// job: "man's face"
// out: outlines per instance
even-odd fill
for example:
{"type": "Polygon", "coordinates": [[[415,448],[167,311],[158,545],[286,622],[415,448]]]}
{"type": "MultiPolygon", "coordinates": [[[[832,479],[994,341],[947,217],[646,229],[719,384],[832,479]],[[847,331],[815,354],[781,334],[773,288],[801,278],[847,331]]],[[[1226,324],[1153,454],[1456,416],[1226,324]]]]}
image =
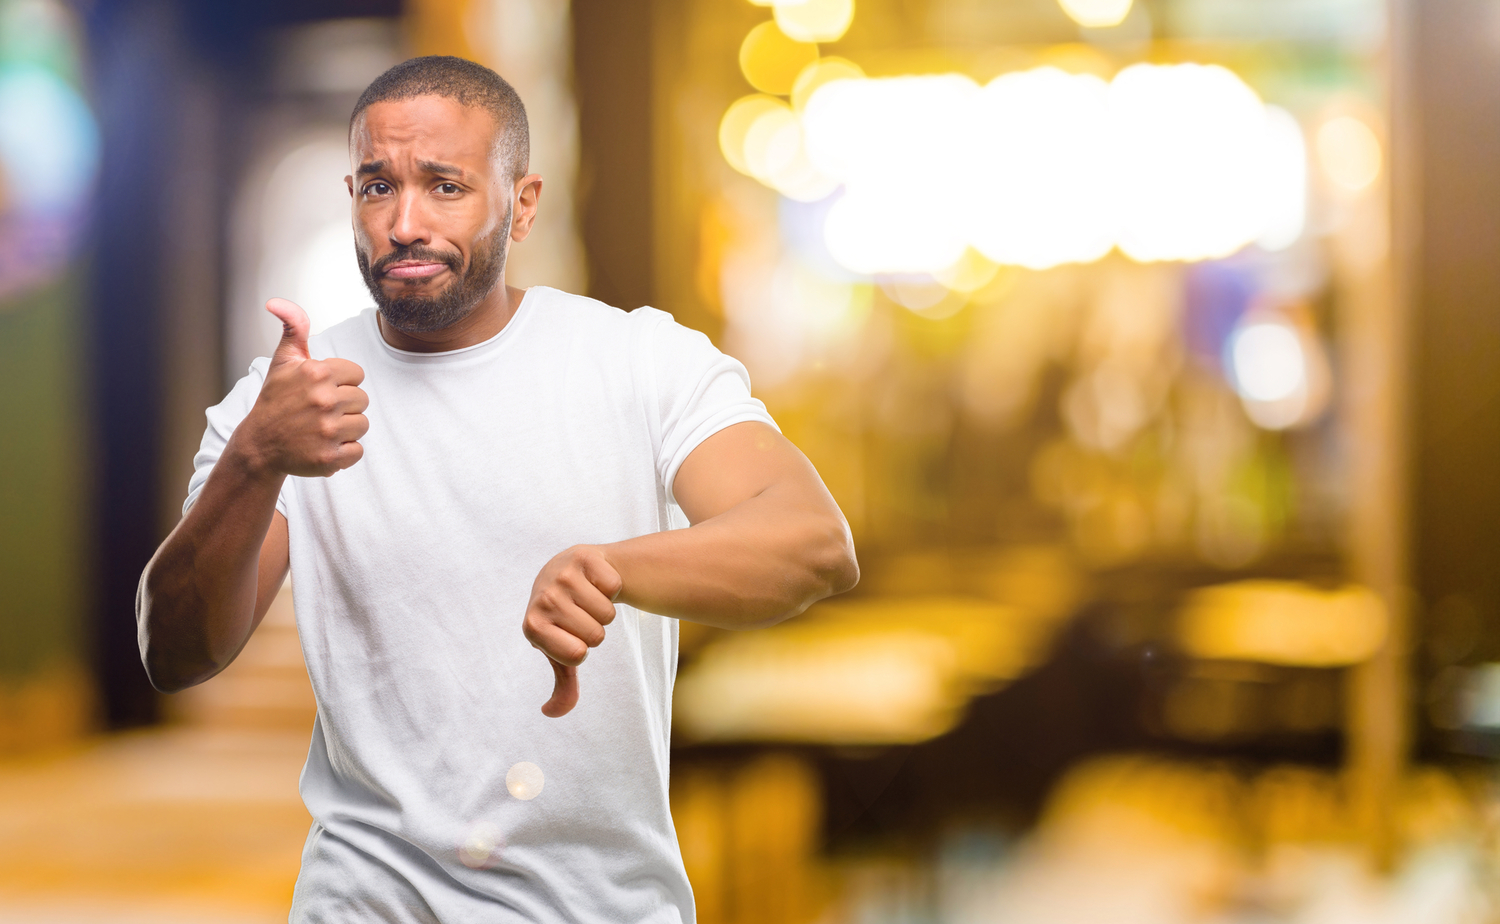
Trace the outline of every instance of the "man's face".
{"type": "Polygon", "coordinates": [[[490,112],[438,96],[423,96],[408,100],[378,102],[363,112],[351,130],[350,145],[354,174],[346,180],[351,191],[357,259],[367,284],[387,324],[413,334],[443,329],[466,317],[501,279],[511,235],[513,190],[507,167],[496,154],[496,126],[490,112]]]}

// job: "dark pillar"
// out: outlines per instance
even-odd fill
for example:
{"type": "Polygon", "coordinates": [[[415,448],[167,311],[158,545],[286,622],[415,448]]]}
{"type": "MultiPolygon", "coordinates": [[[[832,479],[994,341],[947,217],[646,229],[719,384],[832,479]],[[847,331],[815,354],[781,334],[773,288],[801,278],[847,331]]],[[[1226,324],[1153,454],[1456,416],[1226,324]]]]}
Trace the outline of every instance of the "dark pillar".
{"type": "Polygon", "coordinates": [[[579,216],[589,275],[588,295],[629,310],[654,302],[652,196],[652,3],[648,0],[574,0],[572,7],[575,76],[580,128],[579,216]]]}

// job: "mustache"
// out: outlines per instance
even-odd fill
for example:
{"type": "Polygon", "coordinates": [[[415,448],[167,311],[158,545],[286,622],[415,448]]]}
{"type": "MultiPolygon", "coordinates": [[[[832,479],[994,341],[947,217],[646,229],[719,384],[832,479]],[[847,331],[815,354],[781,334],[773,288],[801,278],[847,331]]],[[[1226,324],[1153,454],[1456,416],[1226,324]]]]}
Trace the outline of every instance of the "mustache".
{"type": "Polygon", "coordinates": [[[456,276],[462,273],[463,261],[459,254],[435,249],[421,245],[408,245],[400,247],[377,260],[371,267],[371,275],[376,276],[383,276],[392,264],[404,261],[415,261],[441,263],[447,265],[456,276]]]}

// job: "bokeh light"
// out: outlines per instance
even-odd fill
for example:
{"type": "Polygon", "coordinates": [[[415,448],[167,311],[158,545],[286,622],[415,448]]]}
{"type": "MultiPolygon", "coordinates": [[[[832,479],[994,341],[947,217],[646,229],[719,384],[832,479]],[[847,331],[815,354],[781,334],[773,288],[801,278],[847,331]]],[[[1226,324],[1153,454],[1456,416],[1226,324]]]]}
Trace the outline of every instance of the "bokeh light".
{"type": "Polygon", "coordinates": [[[760,116],[785,105],[782,101],[772,96],[758,94],[740,98],[727,109],[720,123],[718,135],[721,152],[728,163],[738,171],[750,176],[756,176],[745,158],[746,140],[750,130],[760,116]]]}
{"type": "Polygon", "coordinates": [[[856,63],[837,56],[827,56],[818,59],[805,67],[796,78],[791,93],[793,107],[800,112],[806,107],[807,102],[815,91],[822,86],[837,80],[852,79],[859,79],[865,76],[863,71],[856,63]]]}
{"type": "Polygon", "coordinates": [[[781,96],[790,94],[798,76],[805,67],[817,60],[818,52],[815,44],[790,37],[772,20],[753,27],[742,42],[739,53],[740,68],[747,81],[760,92],[781,96]]]}
{"type": "Polygon", "coordinates": [[[1062,9],[1071,18],[1081,26],[1088,28],[1106,28],[1118,25],[1126,19],[1133,5],[1133,0],[1059,0],[1062,9]]]}
{"type": "Polygon", "coordinates": [[[1351,115],[1343,115],[1328,120],[1319,126],[1316,136],[1316,146],[1319,163],[1327,177],[1338,187],[1349,192],[1359,192],[1368,188],[1379,176],[1383,160],[1380,141],[1373,129],[1358,117],[1351,115]]]}
{"type": "Polygon", "coordinates": [[[0,70],[0,158],[8,178],[6,199],[10,205],[32,213],[68,212],[79,208],[88,197],[99,154],[98,131],[88,107],[75,90],[53,72],[40,67],[25,65],[0,70]]]}
{"type": "Polygon", "coordinates": [[[537,764],[526,761],[522,761],[511,766],[507,772],[505,780],[507,790],[514,798],[525,801],[533,800],[542,793],[545,783],[544,773],[537,764]]]}
{"type": "Polygon", "coordinates": [[[824,43],[836,41],[843,37],[852,23],[855,11],[855,0],[800,0],[800,2],[784,2],[774,4],[775,22],[785,34],[799,41],[824,43]]]}
{"type": "Polygon", "coordinates": [[[1114,181],[1106,166],[1108,83],[1090,74],[1070,75],[1056,68],[1047,67],[997,77],[982,91],[974,121],[972,205],[966,211],[970,220],[969,239],[975,248],[995,262],[1042,269],[1068,262],[1091,262],[1111,251],[1117,235],[1117,218],[1111,204],[1114,181]]]}
{"type": "Polygon", "coordinates": [[[1306,362],[1297,333],[1288,325],[1268,321],[1255,323],[1239,329],[1233,336],[1230,347],[1235,384],[1241,395],[1254,401],[1271,402],[1286,398],[1305,388],[1307,381],[1306,362]]]}
{"type": "MultiPolygon", "coordinates": [[[[1265,105],[1243,81],[1223,67],[1191,64],[1130,66],[1108,83],[1091,74],[1072,74],[1051,66],[1001,75],[981,90],[969,78],[954,74],[871,79],[846,66],[815,64],[804,70],[791,113],[800,116],[803,148],[822,181],[804,183],[804,199],[842,184],[845,194],[830,211],[825,229],[828,249],[844,268],[864,274],[934,273],[956,262],[970,246],[993,262],[1036,269],[1098,260],[1115,247],[1137,261],[1193,261],[1225,257],[1256,241],[1269,250],[1286,249],[1304,234],[1307,192],[1306,150],[1300,127],[1291,113],[1265,105]],[[899,134],[888,131],[891,123],[910,126],[899,134]]],[[[741,167],[783,193],[796,186],[783,176],[797,154],[786,114],[766,115],[771,104],[761,102],[756,117],[775,121],[765,129],[764,150],[784,152],[769,167],[741,167]]],[[[729,151],[750,114],[749,103],[736,103],[724,119],[721,141],[729,151]]],[[[748,158],[731,152],[725,156],[738,167],[748,158]]]]}
{"type": "Polygon", "coordinates": [[[492,822],[482,821],[474,825],[468,833],[458,851],[460,862],[472,869],[480,869],[485,868],[498,858],[504,848],[504,837],[498,826],[492,822]]]}
{"type": "Polygon", "coordinates": [[[1264,231],[1263,187],[1257,182],[1264,162],[1267,137],[1265,108],[1252,90],[1230,71],[1214,65],[1183,64],[1166,66],[1134,65],[1118,73],[1110,85],[1110,141],[1121,212],[1120,248],[1127,256],[1140,261],[1209,259],[1229,255],[1255,240],[1264,231]]]}
{"type": "Polygon", "coordinates": [[[77,251],[86,225],[100,154],[99,130],[90,107],[78,91],[78,51],[72,14],[60,4],[49,0],[0,2],[0,299],[53,280],[77,251]]]}
{"type": "Polygon", "coordinates": [[[1293,581],[1248,580],[1205,588],[1191,595],[1180,613],[1178,628],[1181,644],[1194,658],[1244,660],[1291,666],[1340,666],[1359,663],[1373,655],[1385,640],[1389,619],[1381,599],[1366,587],[1352,586],[1329,591],[1293,581]]]}
{"type": "Polygon", "coordinates": [[[973,99],[980,89],[972,80],[954,74],[865,80],[839,80],[819,88],[810,98],[803,116],[807,153],[815,167],[843,184],[845,193],[829,212],[824,234],[830,254],[844,267],[860,273],[922,273],[942,269],[960,259],[966,247],[967,135],[973,99]],[[891,124],[903,125],[902,132],[891,133],[891,124]]]}

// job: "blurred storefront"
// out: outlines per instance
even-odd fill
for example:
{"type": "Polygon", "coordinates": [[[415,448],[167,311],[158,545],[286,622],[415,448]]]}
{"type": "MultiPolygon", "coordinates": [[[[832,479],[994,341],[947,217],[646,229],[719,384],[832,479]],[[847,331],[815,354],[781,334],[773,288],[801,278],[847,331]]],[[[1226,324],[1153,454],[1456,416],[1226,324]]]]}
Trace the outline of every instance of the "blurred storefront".
{"type": "MultiPolygon", "coordinates": [[[[252,753],[279,774],[309,712],[288,613],[280,611],[232,671],[163,710],[136,667],[129,603],[143,562],[175,519],[205,408],[276,340],[261,303],[278,294],[307,305],[316,330],[363,308],[342,183],[347,110],[368,80],[409,53],[461,53],[512,79],[532,112],[533,168],[546,178],[541,222],[512,260],[512,282],[580,290],[621,307],[660,306],[740,358],[784,432],[813,460],[851,522],[862,563],[861,586],[779,627],[740,635],[684,624],[674,717],[673,810],[703,924],[876,922],[1487,921],[1497,916],[1493,757],[1500,755],[1500,485],[1499,330],[1500,183],[1489,166],[1500,151],[1500,21],[1489,3],[1355,0],[439,0],[249,5],[0,0],[0,492],[0,749],[34,751],[103,727],[176,722],[161,757],[252,753]]],[[[245,909],[278,884],[267,852],[223,887],[245,909]]],[[[158,746],[97,756],[92,781],[158,746]]],[[[274,821],[291,832],[303,817],[269,796],[274,821]]]]}

